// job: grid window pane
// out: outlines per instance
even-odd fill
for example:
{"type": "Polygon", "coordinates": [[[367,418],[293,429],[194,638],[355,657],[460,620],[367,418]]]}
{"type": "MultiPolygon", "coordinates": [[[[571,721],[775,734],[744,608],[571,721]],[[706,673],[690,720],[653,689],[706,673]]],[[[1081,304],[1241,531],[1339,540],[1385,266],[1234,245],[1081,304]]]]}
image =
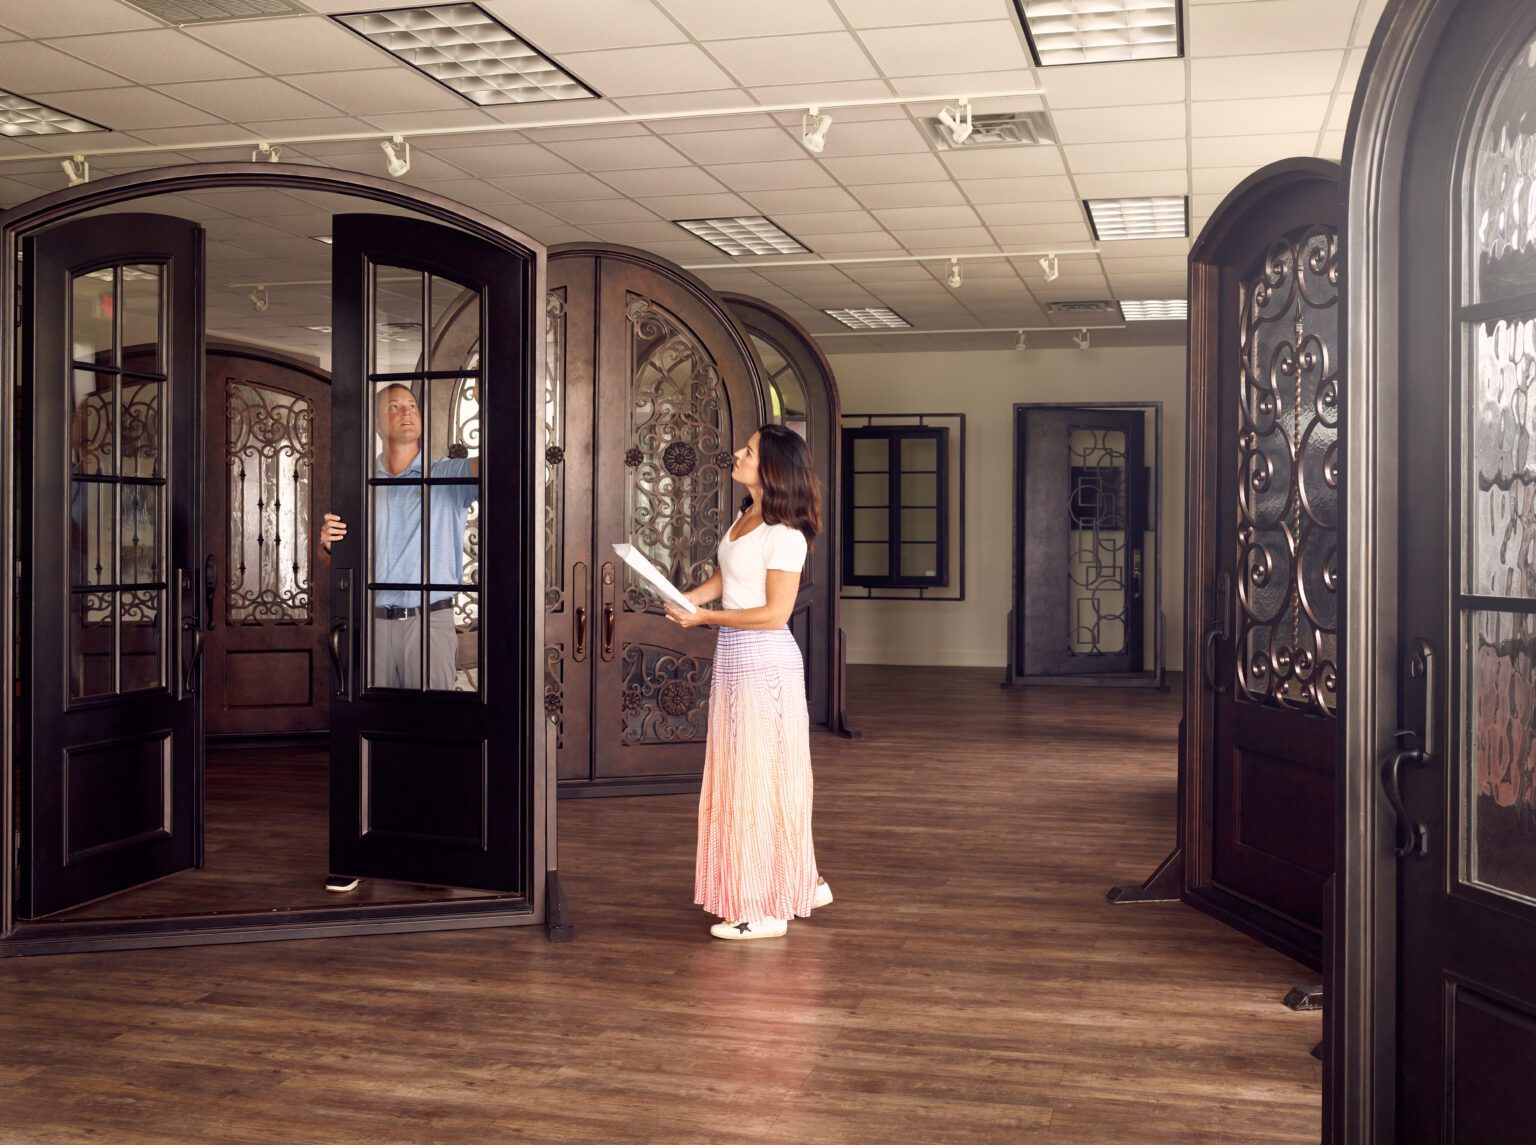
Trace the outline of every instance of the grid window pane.
{"type": "Polygon", "coordinates": [[[68,625],[70,656],[70,695],[73,700],[113,694],[114,690],[114,647],[115,633],[114,616],[115,594],[111,592],[77,592],[71,594],[68,625]]]}
{"type": "Polygon", "coordinates": [[[938,503],[938,478],[936,474],[903,474],[900,484],[901,488],[901,502],[904,507],[936,507],[938,503]]]}
{"type": "Polygon", "coordinates": [[[76,481],[72,485],[69,529],[70,583],[76,587],[108,585],[115,583],[116,573],[113,558],[116,530],[115,486],[111,483],[76,481]]]}
{"type": "Polygon", "coordinates": [[[421,368],[422,350],[423,295],[426,277],[419,271],[377,264],[374,268],[374,317],[373,328],[374,358],[372,368],[375,373],[415,373],[421,368]]]}
{"type": "Polygon", "coordinates": [[[937,544],[910,544],[904,542],[901,546],[901,576],[906,577],[936,577],[938,573],[937,557],[938,549],[937,544]]]}
{"type": "Polygon", "coordinates": [[[72,353],[75,361],[95,365],[114,365],[114,317],[116,310],[116,297],[114,287],[114,272],[109,268],[74,277],[72,284],[72,353]]]}
{"type": "Polygon", "coordinates": [[[480,293],[450,280],[432,275],[430,279],[431,323],[431,346],[427,370],[433,372],[461,371],[472,368],[478,357],[480,338],[480,293]]]}
{"type": "Polygon", "coordinates": [[[901,464],[904,472],[923,471],[932,472],[937,470],[938,444],[936,437],[905,437],[901,442],[901,464]]]}
{"type": "Polygon", "coordinates": [[[159,486],[123,484],[119,498],[121,551],[119,580],[124,584],[151,584],[163,579],[160,539],[161,490],[159,486]]]}
{"type": "Polygon", "coordinates": [[[854,566],[855,574],[860,577],[882,577],[889,574],[889,548],[884,541],[877,544],[859,543],[854,544],[854,566]]]}
{"type": "Polygon", "coordinates": [[[77,369],[73,374],[70,435],[71,467],[75,475],[99,475],[114,473],[116,414],[113,393],[113,375],[77,369]]]}
{"type": "Polygon", "coordinates": [[[125,379],[120,384],[120,414],[122,445],[122,471],[126,477],[159,477],[162,471],[163,431],[162,399],[163,383],[125,379]]]}
{"type": "Polygon", "coordinates": [[[856,541],[878,541],[883,542],[889,540],[889,512],[886,507],[870,509],[859,508],[854,511],[854,536],[856,541]]]}
{"type": "Polygon", "coordinates": [[[163,687],[164,631],[164,590],[153,589],[122,592],[119,597],[121,613],[121,691],[126,692],[163,687]]]}
{"type": "Polygon", "coordinates": [[[163,371],[161,348],[161,320],[163,279],[161,266],[152,264],[124,266],[122,270],[123,347],[125,352],[134,351],[133,365],[124,367],[155,373],[163,371]]]}

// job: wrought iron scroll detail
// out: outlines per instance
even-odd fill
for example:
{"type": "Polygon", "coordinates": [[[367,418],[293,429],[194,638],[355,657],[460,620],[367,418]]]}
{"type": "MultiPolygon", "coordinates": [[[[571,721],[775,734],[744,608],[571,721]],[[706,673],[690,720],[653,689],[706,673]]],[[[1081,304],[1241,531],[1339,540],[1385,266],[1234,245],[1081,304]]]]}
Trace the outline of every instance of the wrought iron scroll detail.
{"type": "Polygon", "coordinates": [[[313,623],[310,548],[314,452],[314,404],[299,395],[268,386],[228,379],[225,388],[226,438],[225,462],[229,501],[229,555],[225,594],[227,622],[232,625],[306,624],[313,623]]]}
{"type": "Polygon", "coordinates": [[[565,662],[563,645],[556,643],[547,645],[544,651],[544,706],[546,714],[553,718],[556,724],[557,747],[563,747],[564,717],[564,688],[563,671],[565,662]]]}
{"type": "Polygon", "coordinates": [[[709,690],[713,661],[654,645],[636,643],[626,646],[623,661],[621,704],[623,719],[622,742],[626,745],[691,743],[704,741],[707,731],[709,690]]]}
{"type": "Polygon", "coordinates": [[[1128,505],[1127,442],[1124,430],[1075,426],[1069,430],[1069,454],[1071,475],[1068,571],[1071,614],[1068,623],[1068,652],[1075,656],[1121,655],[1127,650],[1128,582],[1128,505]]]}
{"type": "Polygon", "coordinates": [[[1331,227],[1313,227],[1296,230],[1274,242],[1240,287],[1240,341],[1237,506],[1238,569],[1237,696],[1248,701],[1328,715],[1336,713],[1339,682],[1337,634],[1340,567],[1337,535],[1340,475],[1338,435],[1341,383],[1338,371],[1339,289],[1338,235],[1331,227]]]}
{"type": "Polygon", "coordinates": [[[565,602],[563,511],[564,505],[565,475],[561,467],[565,458],[565,355],[567,344],[566,307],[562,288],[546,293],[546,331],[544,389],[544,433],[546,444],[545,496],[544,503],[545,608],[551,612],[560,612],[565,602]]]}
{"type": "MultiPolygon", "coordinates": [[[[718,467],[730,438],[728,402],[718,369],[702,344],[678,318],[647,298],[629,293],[625,307],[631,328],[630,444],[624,459],[629,472],[628,524],[633,543],[674,583],[691,586],[708,578],[714,572],[716,551],[730,517],[728,476],[718,467]],[[700,456],[717,458],[714,466],[698,464],[700,456]]],[[[661,599],[630,570],[624,599],[627,610],[661,613],[661,599]]]]}

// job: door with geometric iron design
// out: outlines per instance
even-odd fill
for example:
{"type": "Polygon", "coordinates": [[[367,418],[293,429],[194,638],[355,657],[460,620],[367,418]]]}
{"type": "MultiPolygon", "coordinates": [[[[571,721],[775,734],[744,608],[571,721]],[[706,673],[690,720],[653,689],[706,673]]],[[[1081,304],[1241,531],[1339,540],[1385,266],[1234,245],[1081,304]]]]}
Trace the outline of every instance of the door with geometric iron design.
{"type": "Polygon", "coordinates": [[[558,550],[559,581],[548,584],[546,690],[561,713],[560,776],[567,795],[696,790],[703,763],[715,632],[681,629],[666,618],[659,598],[613,553],[613,543],[632,543],[678,585],[689,588],[713,574],[717,548],[743,494],[729,479],[733,454],[761,424],[755,362],[744,333],[708,289],[674,267],[636,252],[599,248],[562,248],[550,257],[552,388],[546,419],[559,424],[549,453],[550,481],[562,484],[547,526],[546,547],[558,550]]]}

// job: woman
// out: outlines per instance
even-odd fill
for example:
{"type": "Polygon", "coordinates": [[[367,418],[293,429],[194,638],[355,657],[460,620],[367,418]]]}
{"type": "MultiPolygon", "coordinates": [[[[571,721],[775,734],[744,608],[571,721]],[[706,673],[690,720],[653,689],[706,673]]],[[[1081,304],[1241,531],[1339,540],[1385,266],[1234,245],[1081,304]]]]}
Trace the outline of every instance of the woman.
{"type": "Polygon", "coordinates": [[[723,920],[710,928],[712,936],[733,941],[784,936],[790,919],[832,902],[830,887],[818,877],[811,832],[812,782],[803,660],[788,627],[810,542],[820,530],[820,496],[808,449],[798,435],[778,425],[766,425],[736,455],[731,477],[748,490],[741,511],[719,546],[717,572],[685,595],[698,607],[720,599],[723,608],[687,613],[669,604],[668,617],[685,628],[711,623],[720,627],[713,667],[706,758],[699,810],[695,902],[723,920]]]}

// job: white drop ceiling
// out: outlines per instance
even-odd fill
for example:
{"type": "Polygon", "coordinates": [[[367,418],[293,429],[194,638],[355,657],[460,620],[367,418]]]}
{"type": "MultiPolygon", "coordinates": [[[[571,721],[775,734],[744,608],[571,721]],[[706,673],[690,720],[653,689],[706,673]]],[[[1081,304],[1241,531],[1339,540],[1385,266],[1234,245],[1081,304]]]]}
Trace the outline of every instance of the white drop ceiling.
{"type": "MultiPolygon", "coordinates": [[[[1010,0],[788,0],[756,5],[715,0],[483,0],[483,7],[602,95],[600,99],[478,107],[329,19],[327,14],[413,5],[300,0],[314,14],[170,27],[121,0],[5,0],[0,5],[0,88],[114,130],[100,133],[0,139],[2,207],[64,186],[57,157],[96,148],[243,141],[238,148],[93,158],[92,177],[182,162],[244,160],[263,138],[370,131],[405,133],[413,145],[409,182],[487,211],[546,243],[593,241],[634,245],[686,264],[734,264],[697,272],[714,287],[756,295],[784,309],[825,339],[828,351],[1013,347],[1015,326],[1077,329],[1084,321],[1046,313],[1051,301],[1183,298],[1188,245],[1225,194],[1259,165],[1297,155],[1339,158],[1357,74],[1385,0],[1185,0],[1185,58],[1034,69],[1010,0]],[[975,113],[1042,112],[1056,142],[1031,147],[941,150],[923,125],[942,103],[839,110],[820,156],[800,145],[800,112],[432,137],[410,132],[560,118],[1036,88],[1043,96],[975,101],[975,113]],[[765,215],[822,257],[941,256],[933,261],[773,267],[757,257],[732,260],[670,220],[765,215]],[[1189,195],[1191,237],[1094,242],[1082,206],[1085,198],[1189,195]],[[948,256],[1052,248],[1092,252],[1061,256],[1061,277],[1046,284],[1034,256],[965,262],[962,288],[947,288],[948,256]],[[823,310],[880,306],[899,312],[917,333],[852,335],[823,310]]],[[[209,230],[210,327],[322,358],[328,349],[328,292],[324,286],[272,287],[269,311],[257,316],[236,283],[326,278],[330,250],[310,237],[328,233],[332,199],[276,190],[198,193],[153,205],[200,220],[209,230]]],[[[376,141],[284,145],[282,158],[383,174],[385,157],[376,141]]],[[[1182,322],[1139,322],[1129,331],[1103,331],[1094,344],[1183,342],[1182,322]]],[[[1068,340],[1031,333],[1031,346],[1068,340]]]]}

